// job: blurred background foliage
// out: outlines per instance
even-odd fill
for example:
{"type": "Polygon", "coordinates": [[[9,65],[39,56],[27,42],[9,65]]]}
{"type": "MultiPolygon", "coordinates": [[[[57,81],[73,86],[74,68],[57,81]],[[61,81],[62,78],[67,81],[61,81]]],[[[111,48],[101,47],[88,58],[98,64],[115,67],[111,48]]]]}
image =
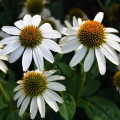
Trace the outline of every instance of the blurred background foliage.
{"type": "MultiPolygon", "coordinates": [[[[113,76],[118,70],[116,66],[107,61],[107,73],[103,76],[100,75],[98,69],[97,62],[95,61],[91,69],[88,73],[86,78],[86,82],[83,91],[82,96],[78,101],[77,97],[80,87],[82,73],[81,66],[82,68],[82,63],[75,68],[70,68],[69,63],[74,53],[70,53],[65,55],[55,54],[54,52],[55,58],[55,64],[51,64],[45,60],[45,66],[46,70],[53,69],[57,69],[59,74],[64,75],[66,78],[66,80],[61,82],[66,85],[67,91],[63,93],[61,92],[60,94],[64,100],[64,104],[59,104],[60,112],[56,113],[47,106],[46,116],[45,120],[120,120],[120,96],[113,84],[113,76]],[[76,79],[76,87],[74,87],[74,82],[76,79]]],[[[71,13],[70,10],[74,8],[79,8],[86,14],[89,19],[93,19],[96,14],[102,10],[105,14],[104,18],[103,23],[106,27],[111,26],[119,30],[120,32],[120,0],[101,0],[103,1],[97,0],[51,0],[49,4],[46,5],[46,8],[49,8],[52,14],[56,19],[60,19],[63,24],[65,19],[67,19],[68,16],[76,14],[78,13],[71,13]]],[[[9,104],[7,100],[6,102],[1,92],[0,93],[0,120],[30,120],[29,114],[29,110],[21,117],[17,116],[19,111],[16,107],[16,102],[13,101],[13,97],[14,95],[13,90],[16,85],[16,81],[22,78],[23,73],[22,68],[21,62],[21,58],[13,64],[6,63],[9,69],[8,73],[6,75],[0,71],[0,82],[3,86],[9,96],[10,102],[9,104]]],[[[25,0],[3,0],[0,3],[0,27],[7,25],[14,25],[14,22],[18,20],[18,17],[21,11],[24,4],[25,0]]],[[[32,63],[30,70],[35,69],[34,63],[32,63]]],[[[40,118],[39,112],[35,120],[41,119],[40,118]]]]}

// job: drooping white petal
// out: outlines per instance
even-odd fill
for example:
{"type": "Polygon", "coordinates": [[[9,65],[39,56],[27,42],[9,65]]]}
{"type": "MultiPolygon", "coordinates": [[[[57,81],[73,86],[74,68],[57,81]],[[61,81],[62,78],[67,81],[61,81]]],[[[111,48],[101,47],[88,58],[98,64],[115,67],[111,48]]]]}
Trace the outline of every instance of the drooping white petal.
{"type": "Polygon", "coordinates": [[[33,97],[31,101],[30,108],[30,112],[31,116],[30,114],[31,119],[34,119],[37,113],[38,108],[37,99],[36,97],[33,97]]]}
{"type": "Polygon", "coordinates": [[[62,46],[62,53],[68,53],[73,51],[77,49],[80,45],[81,44],[77,41],[70,41],[70,42],[62,46]]]}
{"type": "Polygon", "coordinates": [[[23,54],[22,61],[23,72],[24,71],[26,71],[29,67],[31,63],[32,59],[32,49],[28,48],[26,48],[23,54]]]}
{"type": "Polygon", "coordinates": [[[20,38],[17,36],[11,36],[7,37],[1,40],[0,43],[1,45],[8,44],[12,43],[18,40],[20,38]]]}
{"type": "Polygon", "coordinates": [[[44,100],[42,96],[37,96],[37,102],[40,114],[41,114],[41,118],[45,118],[45,104],[44,100]]]}
{"type": "Polygon", "coordinates": [[[74,15],[73,20],[73,27],[78,27],[78,23],[76,17],[74,15]]]}
{"type": "Polygon", "coordinates": [[[1,55],[6,55],[12,52],[17,49],[20,45],[21,44],[17,41],[14,42],[5,46],[3,50],[1,51],[1,55]]]}
{"type": "Polygon", "coordinates": [[[18,80],[16,83],[20,84],[24,82],[22,80],[18,80]]]}
{"type": "Polygon", "coordinates": [[[42,44],[40,44],[39,47],[40,48],[44,58],[50,62],[53,63],[54,62],[54,58],[52,54],[48,48],[42,44]]]}
{"type": "Polygon", "coordinates": [[[32,19],[32,25],[35,26],[39,26],[39,25],[41,21],[41,16],[39,15],[34,15],[32,19]]]}
{"type": "Polygon", "coordinates": [[[66,78],[64,76],[56,75],[52,75],[48,77],[47,76],[47,80],[48,82],[53,81],[60,80],[64,80],[66,78]]]}
{"type": "Polygon", "coordinates": [[[116,35],[112,34],[107,34],[106,38],[109,39],[119,42],[120,42],[120,38],[116,35]]]}
{"type": "Polygon", "coordinates": [[[22,29],[24,28],[24,24],[22,20],[18,20],[20,21],[16,21],[14,24],[17,28],[22,29]]]}
{"type": "Polygon", "coordinates": [[[19,59],[22,54],[24,50],[24,47],[21,46],[19,47],[14,51],[10,54],[9,61],[11,63],[12,63],[19,59]]]}
{"type": "Polygon", "coordinates": [[[18,86],[14,88],[14,92],[15,92],[21,89],[21,85],[18,85],[18,86]]]}
{"type": "Polygon", "coordinates": [[[8,69],[4,62],[1,60],[0,61],[0,70],[1,70],[5,73],[7,73],[8,69]]]}
{"type": "Polygon", "coordinates": [[[54,101],[56,100],[54,100],[45,93],[42,94],[44,98],[47,103],[55,112],[59,111],[59,109],[57,103],[54,101]]]}
{"type": "Polygon", "coordinates": [[[98,64],[99,70],[101,75],[104,75],[106,71],[106,63],[105,58],[103,54],[98,47],[96,50],[95,48],[95,52],[98,64]]]}
{"type": "Polygon", "coordinates": [[[79,39],[75,36],[68,36],[61,38],[59,42],[59,46],[60,44],[61,46],[66,44],[70,42],[71,41],[78,41],[79,39]]]}
{"type": "Polygon", "coordinates": [[[67,32],[69,35],[73,36],[77,36],[78,32],[78,28],[74,27],[72,27],[68,29],[67,32]]]}
{"type": "Polygon", "coordinates": [[[100,49],[107,59],[111,61],[113,63],[117,65],[119,65],[119,59],[118,58],[110,48],[104,45],[103,46],[102,45],[100,49]],[[105,46],[105,47],[104,48],[104,46],[105,46]]]}
{"type": "Polygon", "coordinates": [[[17,104],[17,108],[20,106],[26,96],[23,94],[18,98],[17,104]]]}
{"type": "Polygon", "coordinates": [[[102,12],[100,12],[95,16],[94,21],[97,21],[101,23],[103,19],[104,15],[104,13],[102,12]]]}
{"type": "Polygon", "coordinates": [[[50,71],[45,71],[43,74],[46,76],[44,77],[48,77],[58,71],[56,70],[48,70],[50,71]]]}
{"type": "Polygon", "coordinates": [[[69,22],[65,20],[65,23],[68,28],[72,27],[72,26],[69,22]]]}
{"type": "Polygon", "coordinates": [[[113,48],[120,52],[120,44],[116,41],[109,39],[107,39],[106,43],[107,41],[107,45],[108,44],[113,48]]]}
{"type": "Polygon", "coordinates": [[[12,35],[19,35],[21,31],[17,28],[12,26],[3,26],[1,29],[5,32],[12,35]]]}
{"type": "Polygon", "coordinates": [[[58,31],[54,30],[48,30],[43,32],[42,30],[42,36],[45,38],[47,38],[50,39],[48,38],[53,39],[61,38],[61,35],[58,31]]]}
{"type": "Polygon", "coordinates": [[[50,89],[57,91],[66,91],[66,87],[63,85],[59,83],[55,82],[48,82],[47,87],[50,89]]]}
{"type": "Polygon", "coordinates": [[[45,24],[41,25],[39,29],[43,32],[47,31],[50,30],[48,31],[53,30],[52,26],[48,23],[43,23],[45,24]]]}
{"type": "Polygon", "coordinates": [[[16,100],[22,95],[24,91],[22,90],[21,90],[17,92],[14,97],[14,100],[16,100]]]}
{"type": "Polygon", "coordinates": [[[87,49],[86,47],[83,47],[77,51],[70,62],[70,66],[72,67],[78,64],[84,57],[86,53],[87,49]]]}
{"type": "Polygon", "coordinates": [[[78,26],[81,26],[82,24],[82,19],[80,18],[78,18],[78,26]]]}
{"type": "Polygon", "coordinates": [[[0,60],[3,60],[8,61],[9,56],[8,55],[2,56],[0,54],[0,60]]]}
{"type": "Polygon", "coordinates": [[[28,105],[30,101],[30,97],[26,97],[23,102],[20,109],[19,116],[23,115],[23,114],[27,108],[28,105]]]}
{"type": "Polygon", "coordinates": [[[61,53],[61,48],[57,43],[52,40],[48,39],[43,39],[42,43],[46,45],[46,47],[55,52],[57,52],[61,53]]]}
{"type": "Polygon", "coordinates": [[[31,15],[27,14],[26,14],[23,19],[23,21],[25,26],[32,25],[32,19],[31,15]]]}
{"type": "Polygon", "coordinates": [[[56,93],[53,91],[49,89],[48,90],[47,88],[46,93],[49,97],[51,97],[56,101],[60,103],[63,103],[63,99],[56,93]]]}
{"type": "Polygon", "coordinates": [[[67,27],[62,27],[60,31],[61,34],[65,35],[69,35],[67,32],[68,27],[67,29],[67,27]]]}
{"type": "Polygon", "coordinates": [[[37,48],[34,48],[33,53],[33,57],[36,65],[40,71],[43,70],[44,65],[43,56],[39,47],[35,47],[37,48]]]}
{"type": "Polygon", "coordinates": [[[118,30],[117,30],[114,28],[106,27],[105,30],[106,28],[106,32],[111,33],[111,32],[114,33],[119,33],[118,30]]]}
{"type": "Polygon", "coordinates": [[[93,49],[89,49],[89,51],[85,59],[84,66],[84,71],[87,72],[88,72],[92,65],[94,60],[94,50],[93,49]]]}

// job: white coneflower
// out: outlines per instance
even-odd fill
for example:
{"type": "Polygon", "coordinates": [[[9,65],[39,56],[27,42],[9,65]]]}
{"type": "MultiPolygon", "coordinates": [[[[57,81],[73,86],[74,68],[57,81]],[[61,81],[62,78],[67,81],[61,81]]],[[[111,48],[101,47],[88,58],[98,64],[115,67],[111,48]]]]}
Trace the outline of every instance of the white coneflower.
{"type": "Polygon", "coordinates": [[[19,18],[23,18],[26,14],[36,15],[37,14],[41,15],[42,18],[45,19],[51,16],[51,13],[49,9],[45,8],[45,5],[46,1],[44,0],[27,0],[24,7],[23,7],[22,11],[19,16],[19,18]]]}
{"type": "Polygon", "coordinates": [[[14,100],[17,100],[18,98],[17,107],[20,107],[21,104],[21,106],[19,114],[20,116],[23,115],[23,114],[27,108],[30,102],[30,115],[31,119],[34,119],[37,113],[38,110],[38,108],[41,115],[41,118],[44,118],[45,116],[45,101],[55,112],[59,111],[58,105],[57,105],[56,101],[60,103],[63,103],[63,99],[57,94],[53,91],[65,91],[66,89],[67,88],[63,85],[57,82],[54,81],[58,80],[62,80],[66,79],[62,76],[58,75],[51,75],[53,74],[57,71],[55,70],[46,71],[42,72],[37,70],[35,71],[30,71],[24,74],[23,78],[16,83],[20,84],[13,90],[16,92],[17,92],[14,97],[14,100]]]}
{"type": "MultiPolygon", "coordinates": [[[[5,73],[7,73],[8,69],[8,67],[6,65],[2,60],[8,61],[9,56],[7,55],[4,56],[0,55],[0,70],[1,70],[5,73]]],[[[2,40],[4,38],[10,36],[2,31],[0,31],[0,40],[2,40]]],[[[4,47],[3,45],[0,45],[0,53],[1,51],[4,47]]]]}
{"type": "Polygon", "coordinates": [[[23,70],[26,71],[29,67],[33,58],[39,70],[43,69],[44,64],[43,57],[47,60],[52,63],[54,62],[54,58],[50,50],[57,52],[61,52],[61,49],[59,45],[52,40],[51,39],[61,38],[61,34],[53,29],[50,24],[46,23],[42,25],[39,28],[39,25],[41,21],[41,16],[37,15],[36,15],[32,17],[29,15],[25,15],[25,16],[23,19],[16,22],[13,24],[17,27],[9,26],[3,26],[2,29],[5,32],[11,35],[12,35],[0,41],[0,44],[7,44],[3,50],[1,52],[2,55],[6,55],[10,53],[9,62],[12,63],[16,61],[22,54],[23,52],[22,62],[23,70]]]}
{"type": "Polygon", "coordinates": [[[61,32],[68,36],[66,36],[60,40],[60,44],[62,47],[62,52],[64,53],[68,53],[74,50],[76,50],[76,52],[72,59],[70,63],[71,68],[72,67],[78,64],[84,57],[87,53],[87,55],[84,62],[84,71],[87,72],[91,67],[93,63],[94,59],[95,56],[96,55],[97,60],[100,73],[101,73],[101,75],[105,74],[106,70],[106,64],[105,57],[113,63],[117,65],[119,64],[119,60],[117,55],[114,49],[115,49],[118,51],[120,51],[120,44],[117,42],[120,42],[120,38],[114,34],[111,33],[118,33],[118,31],[116,29],[108,27],[105,28],[101,22],[104,14],[101,12],[99,12],[96,16],[93,21],[82,21],[79,17],[77,22],[77,20],[74,16],[73,21],[73,28],[67,21],[66,24],[68,28],[63,32],[61,32]],[[94,56],[94,52],[95,54],[94,56]]]}
{"type": "Polygon", "coordinates": [[[44,20],[43,19],[43,23],[47,23],[51,24],[52,28],[55,30],[56,30],[60,31],[63,27],[63,26],[60,21],[61,20],[58,20],[53,17],[50,17],[48,18],[44,20]]]}

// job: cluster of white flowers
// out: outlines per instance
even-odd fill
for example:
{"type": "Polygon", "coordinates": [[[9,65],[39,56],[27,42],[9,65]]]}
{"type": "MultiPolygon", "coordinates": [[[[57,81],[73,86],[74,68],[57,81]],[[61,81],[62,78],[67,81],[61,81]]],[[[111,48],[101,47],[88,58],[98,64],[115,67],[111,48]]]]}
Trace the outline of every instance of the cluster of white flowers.
{"type": "MultiPolygon", "coordinates": [[[[58,75],[53,75],[57,70],[44,71],[44,58],[51,63],[54,63],[54,57],[51,51],[57,52],[61,54],[69,53],[70,52],[75,51],[75,54],[70,62],[70,66],[73,67],[80,63],[85,57],[84,64],[84,72],[88,72],[92,65],[96,56],[97,61],[99,70],[101,75],[104,75],[106,71],[106,62],[105,57],[113,63],[119,66],[119,61],[118,56],[115,50],[120,51],[120,44],[117,42],[120,42],[120,38],[112,33],[119,33],[116,29],[108,27],[104,27],[102,23],[103,18],[104,14],[100,12],[95,16],[94,20],[90,20],[84,21],[80,18],[73,17],[73,25],[66,20],[65,23],[67,27],[63,27],[60,22],[60,21],[50,16],[50,12],[44,8],[40,14],[30,16],[29,7],[29,5],[27,10],[24,6],[23,11],[18,18],[23,18],[23,20],[20,20],[14,23],[15,26],[3,26],[2,29],[5,33],[9,34],[9,36],[3,38],[0,42],[0,69],[5,72],[9,69],[6,66],[1,60],[8,60],[8,54],[9,56],[9,63],[13,63],[19,59],[22,55],[22,67],[25,72],[22,79],[17,82],[19,85],[13,90],[16,92],[14,100],[18,99],[17,108],[21,106],[19,114],[20,116],[24,113],[30,102],[30,116],[33,120],[37,114],[38,108],[41,115],[41,119],[45,117],[45,101],[56,113],[59,109],[56,101],[63,104],[63,99],[57,94],[53,91],[64,91],[66,90],[65,86],[55,81],[58,80],[64,80],[65,77],[58,75]],[[38,70],[27,71],[29,68],[33,58],[38,70]],[[44,21],[49,21],[52,20],[56,25],[56,31],[51,24],[44,21]],[[59,45],[54,40],[60,38],[59,45]],[[62,38],[61,32],[64,36],[62,38]],[[43,20],[43,25],[42,21],[43,20]]],[[[39,0],[34,0],[37,1],[39,0]]]]}

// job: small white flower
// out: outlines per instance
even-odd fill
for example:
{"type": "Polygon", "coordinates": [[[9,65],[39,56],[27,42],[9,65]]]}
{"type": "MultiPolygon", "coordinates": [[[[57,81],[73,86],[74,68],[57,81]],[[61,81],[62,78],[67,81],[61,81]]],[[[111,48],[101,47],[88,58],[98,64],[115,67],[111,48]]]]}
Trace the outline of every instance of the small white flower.
{"type": "Polygon", "coordinates": [[[17,92],[14,97],[14,100],[17,100],[18,98],[17,107],[20,107],[21,104],[21,106],[19,114],[20,116],[23,115],[23,114],[27,108],[30,102],[30,115],[31,119],[34,119],[37,113],[38,110],[38,108],[41,115],[41,118],[45,118],[45,101],[55,112],[59,111],[59,110],[58,106],[56,102],[63,103],[63,99],[57,94],[53,91],[65,91],[66,89],[67,88],[63,85],[57,82],[54,81],[59,80],[64,80],[65,78],[65,77],[58,75],[51,75],[53,74],[57,71],[55,70],[46,71],[42,72],[38,70],[34,71],[30,71],[24,74],[23,78],[16,83],[20,84],[13,90],[16,92],[17,92]],[[31,99],[31,103],[30,101],[31,99]]]}
{"type": "Polygon", "coordinates": [[[51,13],[49,9],[45,8],[45,4],[48,2],[45,0],[27,0],[26,3],[25,3],[21,13],[20,12],[19,18],[23,18],[26,14],[36,15],[37,14],[42,15],[40,16],[44,19],[46,19],[51,16],[51,13]]]}
{"type": "Polygon", "coordinates": [[[1,41],[0,42],[1,45],[7,44],[3,50],[1,51],[1,55],[5,55],[10,54],[9,61],[11,63],[15,62],[23,53],[22,62],[22,66],[24,71],[26,71],[29,67],[33,58],[39,70],[42,70],[44,65],[43,57],[47,60],[52,63],[54,62],[54,58],[50,50],[57,52],[61,52],[61,49],[59,45],[52,40],[51,39],[61,38],[61,34],[53,29],[50,24],[46,23],[42,25],[39,28],[39,25],[41,21],[41,16],[37,15],[36,15],[32,17],[29,15],[25,15],[25,16],[23,19],[16,22],[13,24],[17,27],[9,26],[3,26],[2,29],[5,32],[13,36],[10,36],[5,38],[1,41]]]}
{"type": "Polygon", "coordinates": [[[117,42],[120,42],[120,38],[114,34],[111,33],[118,33],[118,31],[116,29],[108,27],[105,28],[101,22],[103,18],[104,14],[101,12],[99,12],[96,16],[93,21],[82,21],[79,17],[78,20],[74,17],[73,18],[73,26],[68,22],[66,21],[65,23],[68,28],[65,28],[64,31],[61,32],[66,35],[68,35],[61,39],[59,43],[62,47],[62,52],[64,53],[68,53],[72,51],[76,50],[76,52],[72,59],[70,63],[71,68],[72,67],[78,64],[85,56],[87,53],[87,55],[84,62],[84,71],[87,72],[91,67],[93,63],[95,55],[96,55],[97,60],[100,73],[102,74],[100,75],[104,75],[106,71],[106,62],[105,57],[113,63],[117,65],[119,64],[119,60],[116,52],[115,51],[115,50],[120,51],[120,44],[117,42]]]}

